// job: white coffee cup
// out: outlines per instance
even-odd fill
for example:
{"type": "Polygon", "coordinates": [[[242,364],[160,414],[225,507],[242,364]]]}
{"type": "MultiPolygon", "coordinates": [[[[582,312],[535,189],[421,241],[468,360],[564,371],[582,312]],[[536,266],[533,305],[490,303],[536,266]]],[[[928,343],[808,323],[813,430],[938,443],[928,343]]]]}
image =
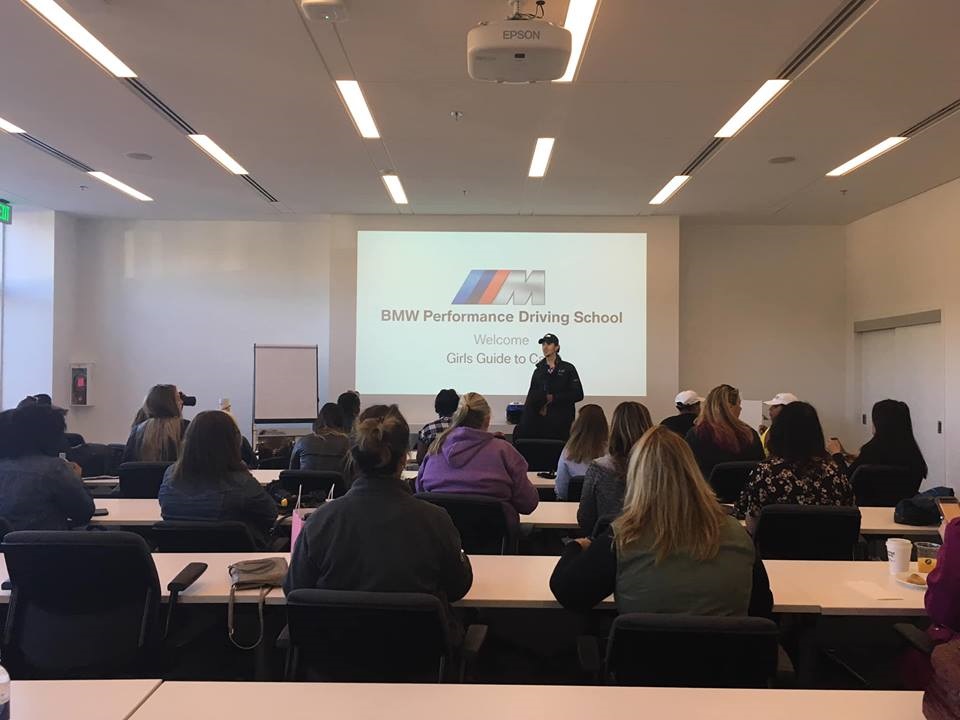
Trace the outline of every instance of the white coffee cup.
{"type": "Polygon", "coordinates": [[[903,573],[909,571],[912,548],[912,542],[906,539],[900,538],[889,538],[886,542],[890,574],[903,573]]]}

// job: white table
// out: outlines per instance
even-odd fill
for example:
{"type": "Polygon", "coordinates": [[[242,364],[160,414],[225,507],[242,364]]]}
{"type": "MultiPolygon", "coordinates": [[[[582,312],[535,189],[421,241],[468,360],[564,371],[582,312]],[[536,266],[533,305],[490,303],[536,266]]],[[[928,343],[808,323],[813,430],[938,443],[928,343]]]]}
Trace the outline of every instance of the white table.
{"type": "Polygon", "coordinates": [[[460,720],[487,720],[498,717],[562,720],[581,720],[587,717],[632,720],[640,716],[654,718],[709,718],[713,720],[743,720],[751,718],[775,718],[779,720],[805,720],[818,717],[851,720],[922,720],[922,693],[870,691],[698,689],[561,686],[289,683],[165,682],[134,715],[132,720],[258,720],[279,715],[286,720],[313,720],[319,716],[348,718],[355,720],[438,720],[451,717],[460,720]]]}
{"type": "Polygon", "coordinates": [[[11,686],[11,715],[14,720],[46,720],[68,717],[72,720],[127,720],[162,683],[157,679],[142,680],[100,680],[12,681],[11,686]]]}

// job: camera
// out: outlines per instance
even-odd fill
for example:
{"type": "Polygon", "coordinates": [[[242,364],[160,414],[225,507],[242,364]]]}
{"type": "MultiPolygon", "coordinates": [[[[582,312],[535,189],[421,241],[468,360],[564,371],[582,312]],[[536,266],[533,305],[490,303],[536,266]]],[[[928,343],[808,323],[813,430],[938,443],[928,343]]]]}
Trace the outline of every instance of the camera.
{"type": "Polygon", "coordinates": [[[182,391],[178,393],[183,406],[187,407],[191,407],[196,406],[197,400],[196,396],[189,396],[185,394],[182,391]]]}

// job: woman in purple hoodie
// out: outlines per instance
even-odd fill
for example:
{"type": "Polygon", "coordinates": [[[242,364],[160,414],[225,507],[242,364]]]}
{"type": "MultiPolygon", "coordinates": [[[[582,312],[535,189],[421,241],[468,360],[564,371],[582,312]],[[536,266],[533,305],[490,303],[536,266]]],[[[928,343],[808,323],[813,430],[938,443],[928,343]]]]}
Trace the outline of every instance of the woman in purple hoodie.
{"type": "Polygon", "coordinates": [[[434,441],[420,466],[416,486],[418,492],[462,493],[482,495],[499,499],[509,504],[520,514],[528,514],[538,506],[538,493],[527,477],[528,463],[511,444],[489,432],[491,409],[484,396],[471,392],[463,395],[453,416],[451,426],[434,441]]]}

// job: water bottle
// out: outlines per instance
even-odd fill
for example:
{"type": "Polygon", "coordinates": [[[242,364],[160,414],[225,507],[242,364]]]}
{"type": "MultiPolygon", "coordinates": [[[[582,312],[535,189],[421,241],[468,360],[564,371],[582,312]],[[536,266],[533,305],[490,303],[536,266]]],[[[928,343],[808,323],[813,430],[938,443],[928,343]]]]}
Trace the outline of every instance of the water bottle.
{"type": "Polygon", "coordinates": [[[0,720],[10,720],[10,677],[6,670],[0,665],[0,720]]]}

